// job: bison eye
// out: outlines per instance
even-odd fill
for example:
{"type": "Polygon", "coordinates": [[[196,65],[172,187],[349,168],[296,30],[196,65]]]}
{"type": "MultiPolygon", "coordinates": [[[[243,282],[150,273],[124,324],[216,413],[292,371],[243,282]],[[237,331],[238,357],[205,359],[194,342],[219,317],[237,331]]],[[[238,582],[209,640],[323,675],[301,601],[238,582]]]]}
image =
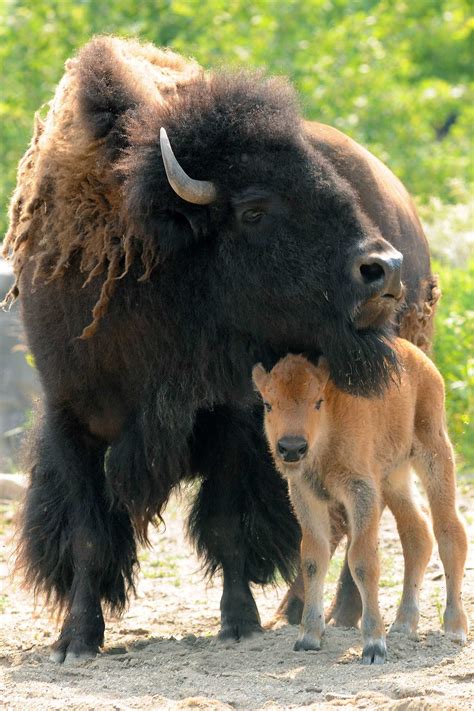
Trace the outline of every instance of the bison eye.
{"type": "Polygon", "coordinates": [[[250,224],[254,224],[260,222],[265,213],[261,210],[257,209],[248,209],[242,213],[241,219],[245,223],[250,224]]]}
{"type": "Polygon", "coordinates": [[[320,409],[322,402],[323,404],[323,399],[318,400],[315,404],[315,408],[318,410],[320,409]]]}
{"type": "Polygon", "coordinates": [[[272,405],[269,403],[265,401],[263,403],[266,411],[269,412],[272,410],[272,405]]]}

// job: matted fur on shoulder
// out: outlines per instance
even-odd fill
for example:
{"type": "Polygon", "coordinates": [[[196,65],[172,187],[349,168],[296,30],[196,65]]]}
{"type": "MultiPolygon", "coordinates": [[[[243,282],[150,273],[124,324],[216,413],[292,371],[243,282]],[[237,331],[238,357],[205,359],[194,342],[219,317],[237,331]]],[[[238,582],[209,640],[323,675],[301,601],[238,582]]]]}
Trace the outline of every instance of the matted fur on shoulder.
{"type": "MultiPolygon", "coordinates": [[[[119,123],[132,108],[147,102],[162,103],[177,93],[183,85],[196,79],[202,72],[198,65],[171,52],[157,49],[152,45],[112,38],[100,37],[91,41],[76,58],[66,62],[66,71],[59,84],[44,121],[36,114],[33,139],[19,166],[17,186],[10,207],[10,225],[2,252],[13,260],[16,280],[4,303],[14,300],[19,292],[19,279],[26,260],[35,259],[35,280],[52,280],[65,273],[73,253],[81,253],[80,267],[88,281],[105,271],[106,275],[99,300],[93,310],[93,323],[83,332],[83,338],[92,335],[111,298],[116,281],[130,266],[132,259],[132,244],[124,240],[120,222],[121,190],[110,169],[110,151],[105,150],[111,133],[120,131],[119,123]],[[96,125],[89,119],[93,113],[96,118],[96,125]]],[[[150,272],[154,255],[148,249],[141,252],[145,267],[150,272]]]]}
{"type": "Polygon", "coordinates": [[[97,37],[85,46],[74,59],[67,61],[65,74],[59,84],[45,120],[36,115],[33,139],[19,166],[17,187],[10,206],[10,225],[2,252],[13,260],[16,279],[3,304],[18,297],[20,275],[27,260],[35,260],[34,280],[48,281],[62,276],[68,268],[72,256],[78,254],[85,283],[105,273],[99,298],[93,310],[92,323],[82,332],[83,339],[93,335],[120,279],[135,260],[141,260],[144,270],[142,279],[147,279],[160,259],[153,210],[166,209],[177,200],[166,179],[159,148],[159,128],[163,125],[170,127],[175,150],[192,177],[216,180],[232,152],[241,145],[242,138],[257,137],[260,131],[276,141],[289,127],[293,133],[299,122],[294,93],[283,81],[263,79],[260,75],[206,75],[195,62],[149,44],[109,37],[97,37]]]}

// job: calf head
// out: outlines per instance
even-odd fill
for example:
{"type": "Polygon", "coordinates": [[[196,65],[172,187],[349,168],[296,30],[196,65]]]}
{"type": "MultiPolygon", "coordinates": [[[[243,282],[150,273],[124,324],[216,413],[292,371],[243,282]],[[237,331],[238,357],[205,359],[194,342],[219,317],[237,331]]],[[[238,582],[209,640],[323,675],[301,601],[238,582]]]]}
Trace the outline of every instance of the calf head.
{"type": "Polygon", "coordinates": [[[265,429],[268,442],[277,467],[284,476],[288,477],[302,471],[314,450],[321,424],[321,416],[320,409],[324,399],[324,393],[329,377],[329,369],[326,360],[320,357],[317,367],[300,355],[290,354],[278,362],[271,371],[267,372],[261,364],[254,366],[252,374],[255,386],[262,396],[265,412],[265,429]]]}

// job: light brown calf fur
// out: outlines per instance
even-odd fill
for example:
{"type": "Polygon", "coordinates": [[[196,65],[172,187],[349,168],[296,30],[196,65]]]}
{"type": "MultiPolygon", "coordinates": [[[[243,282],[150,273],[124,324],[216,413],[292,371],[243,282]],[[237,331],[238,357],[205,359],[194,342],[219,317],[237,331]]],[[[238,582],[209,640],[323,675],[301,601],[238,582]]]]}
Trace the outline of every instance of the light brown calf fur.
{"type": "Polygon", "coordinates": [[[456,509],[454,454],[446,429],[444,406],[444,384],[441,376],[429,358],[408,341],[397,339],[396,346],[401,365],[400,381],[395,379],[381,399],[357,398],[338,390],[330,380],[324,357],[316,367],[300,355],[290,355],[278,362],[269,374],[258,364],[253,371],[253,380],[265,403],[265,431],[277,468],[288,481],[291,499],[303,533],[301,548],[305,601],[301,626],[295,650],[319,649],[324,631],[323,585],[331,554],[329,503],[340,502],[346,507],[349,524],[349,565],[362,599],[363,663],[384,663],[386,656],[385,631],[378,603],[379,560],[378,555],[378,533],[380,513],[385,503],[395,516],[406,563],[402,598],[392,630],[411,634],[416,632],[419,615],[418,603],[421,584],[432,550],[431,528],[414,495],[411,469],[417,472],[429,498],[434,530],[446,576],[447,596],[443,630],[454,640],[465,642],[469,626],[460,596],[467,549],[466,533],[456,509]]]}

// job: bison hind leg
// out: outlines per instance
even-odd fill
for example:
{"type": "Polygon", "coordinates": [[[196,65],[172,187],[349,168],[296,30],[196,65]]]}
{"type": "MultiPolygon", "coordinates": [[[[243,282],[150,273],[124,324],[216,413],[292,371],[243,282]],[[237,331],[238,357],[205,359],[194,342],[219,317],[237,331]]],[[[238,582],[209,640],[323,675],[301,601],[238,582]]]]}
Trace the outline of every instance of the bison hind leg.
{"type": "Polygon", "coordinates": [[[127,512],[114,506],[108,494],[103,465],[106,446],[92,439],[71,415],[63,410],[49,409],[43,419],[38,436],[34,437],[30,451],[30,480],[20,518],[17,567],[23,572],[26,584],[37,593],[42,593],[64,619],[60,638],[53,647],[52,659],[60,662],[94,655],[103,644],[104,626],[101,602],[118,613],[124,609],[129,591],[133,588],[134,571],[137,563],[133,529],[127,512]]]}

